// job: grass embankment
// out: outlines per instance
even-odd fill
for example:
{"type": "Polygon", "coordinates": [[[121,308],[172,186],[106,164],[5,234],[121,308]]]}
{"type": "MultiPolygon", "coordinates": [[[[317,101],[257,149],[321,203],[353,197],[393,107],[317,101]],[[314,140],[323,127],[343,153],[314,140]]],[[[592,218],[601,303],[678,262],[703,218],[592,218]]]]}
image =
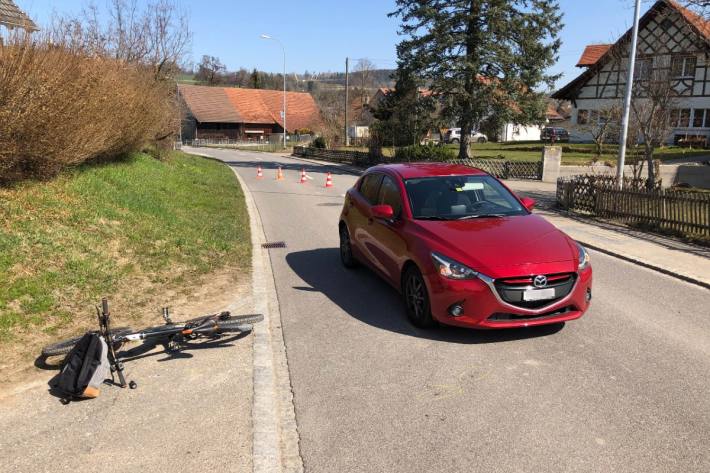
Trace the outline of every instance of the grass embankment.
{"type": "MultiPolygon", "coordinates": [[[[474,158],[487,158],[506,159],[516,161],[533,161],[540,160],[544,143],[536,142],[499,143],[490,142],[486,143],[471,143],[471,153],[474,158]]],[[[605,152],[598,159],[593,144],[559,143],[557,145],[563,147],[562,160],[562,165],[581,165],[590,164],[596,160],[601,163],[615,165],[619,148],[615,145],[605,145],[605,152]]],[[[655,154],[656,159],[663,161],[700,156],[710,156],[710,150],[684,148],[672,146],[658,149],[655,154]]],[[[387,157],[395,156],[393,148],[383,148],[383,154],[387,157]]],[[[455,156],[458,152],[458,144],[446,145],[455,156]]],[[[366,151],[366,148],[349,147],[353,150],[366,151]]]]}
{"type": "Polygon", "coordinates": [[[99,165],[86,165],[64,173],[50,182],[27,182],[8,188],[0,188],[0,353],[3,364],[17,352],[36,353],[40,345],[96,325],[92,305],[104,294],[114,301],[114,312],[121,324],[136,322],[149,311],[153,322],[167,289],[187,294],[200,284],[200,276],[225,267],[235,268],[235,275],[249,268],[250,262],[250,234],[243,192],[230,169],[220,163],[180,153],[173,153],[163,162],[144,154],[135,153],[117,162],[99,165]]]}

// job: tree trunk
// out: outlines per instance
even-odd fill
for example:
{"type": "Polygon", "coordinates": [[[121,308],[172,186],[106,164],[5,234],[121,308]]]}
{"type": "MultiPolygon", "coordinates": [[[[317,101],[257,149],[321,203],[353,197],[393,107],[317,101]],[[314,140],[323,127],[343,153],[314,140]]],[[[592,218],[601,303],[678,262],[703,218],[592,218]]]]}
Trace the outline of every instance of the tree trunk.
{"type": "Polygon", "coordinates": [[[458,159],[470,159],[469,149],[472,126],[469,118],[465,118],[461,120],[461,133],[459,146],[459,152],[458,159]]]}
{"type": "Polygon", "coordinates": [[[646,185],[650,189],[654,188],[656,180],[655,171],[653,163],[654,148],[652,144],[645,142],[645,155],[647,163],[648,171],[648,179],[646,185]]]}

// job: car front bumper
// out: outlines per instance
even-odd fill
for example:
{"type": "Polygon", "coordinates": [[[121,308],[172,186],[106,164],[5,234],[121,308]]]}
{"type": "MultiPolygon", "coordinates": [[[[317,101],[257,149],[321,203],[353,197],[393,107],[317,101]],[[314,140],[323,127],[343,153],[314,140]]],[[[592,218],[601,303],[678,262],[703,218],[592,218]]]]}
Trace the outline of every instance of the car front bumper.
{"type": "Polygon", "coordinates": [[[477,279],[458,281],[445,279],[435,273],[426,276],[430,297],[432,316],[443,324],[465,327],[490,329],[526,327],[564,322],[581,317],[588,308],[591,301],[592,279],[592,268],[588,267],[577,272],[574,285],[567,295],[553,302],[534,309],[525,308],[506,302],[495,287],[495,280],[482,275],[477,279]],[[456,305],[460,305],[464,312],[458,316],[451,315],[450,308],[456,305]]]}

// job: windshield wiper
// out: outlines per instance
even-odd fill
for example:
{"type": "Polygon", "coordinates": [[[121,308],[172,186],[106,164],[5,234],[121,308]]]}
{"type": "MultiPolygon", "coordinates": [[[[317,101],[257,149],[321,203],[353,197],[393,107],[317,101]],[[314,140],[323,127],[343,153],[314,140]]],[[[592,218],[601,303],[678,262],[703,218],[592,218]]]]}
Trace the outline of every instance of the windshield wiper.
{"type": "Polygon", "coordinates": [[[506,217],[509,215],[503,214],[480,214],[476,215],[470,215],[461,217],[456,220],[464,220],[480,218],[499,218],[506,217]]]}
{"type": "Polygon", "coordinates": [[[415,219],[420,220],[434,220],[438,221],[451,220],[451,219],[438,216],[417,216],[419,217],[415,217],[415,219]]]}

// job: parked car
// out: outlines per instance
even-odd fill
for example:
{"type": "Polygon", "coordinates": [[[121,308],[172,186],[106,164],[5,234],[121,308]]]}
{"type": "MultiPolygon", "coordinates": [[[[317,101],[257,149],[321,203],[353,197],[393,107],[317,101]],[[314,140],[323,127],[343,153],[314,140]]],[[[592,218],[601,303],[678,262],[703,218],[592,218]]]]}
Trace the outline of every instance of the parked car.
{"type": "MultiPolygon", "coordinates": [[[[447,143],[457,144],[460,143],[461,135],[461,128],[451,128],[445,133],[444,137],[444,141],[447,143]]],[[[481,133],[476,131],[472,131],[470,141],[473,142],[484,143],[488,141],[487,136],[481,133]]]]}
{"type": "Polygon", "coordinates": [[[432,327],[436,322],[472,328],[509,328],[557,323],[579,318],[588,309],[592,295],[592,270],[587,250],[541,217],[530,212],[535,201],[528,198],[518,198],[500,181],[484,172],[467,166],[439,163],[383,164],[369,169],[346,194],[339,224],[341,262],[349,269],[362,262],[402,293],[407,315],[413,324],[420,327],[432,327]]]}
{"type": "Polygon", "coordinates": [[[565,128],[557,127],[545,127],[542,131],[541,136],[541,140],[544,141],[567,142],[569,142],[570,137],[569,133],[565,128]]]}

